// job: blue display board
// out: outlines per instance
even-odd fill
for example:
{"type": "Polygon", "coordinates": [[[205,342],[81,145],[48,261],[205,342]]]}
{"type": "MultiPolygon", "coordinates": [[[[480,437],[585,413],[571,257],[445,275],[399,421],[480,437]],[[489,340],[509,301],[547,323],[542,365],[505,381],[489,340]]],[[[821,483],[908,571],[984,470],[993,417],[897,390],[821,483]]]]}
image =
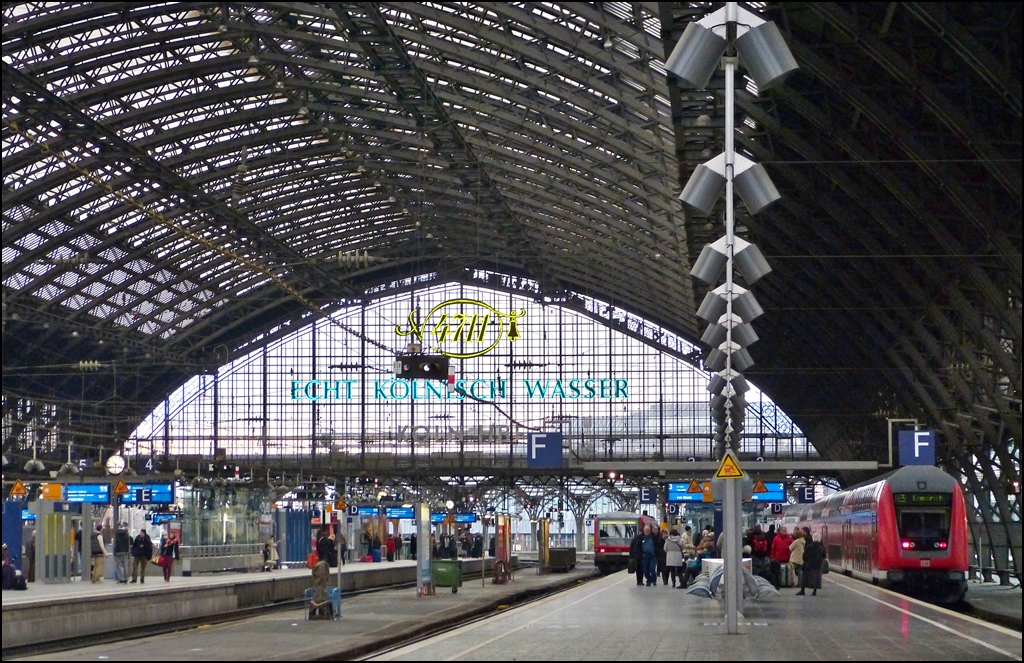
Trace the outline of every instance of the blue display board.
{"type": "Polygon", "coordinates": [[[25,522],[35,522],[37,516],[26,509],[22,509],[22,520],[25,522]]]}
{"type": "Polygon", "coordinates": [[[765,486],[769,492],[753,493],[751,498],[753,502],[786,502],[785,485],[783,482],[765,482],[765,486]]]}
{"type": "Polygon", "coordinates": [[[455,523],[464,524],[473,523],[477,522],[477,518],[476,514],[472,513],[463,513],[454,515],[455,523]]]}
{"type": "Polygon", "coordinates": [[[66,501],[76,503],[95,503],[106,504],[110,502],[110,492],[111,488],[109,484],[69,484],[65,486],[66,501]]]}
{"type": "Polygon", "coordinates": [[[174,484],[127,484],[128,489],[128,493],[122,496],[121,503],[126,505],[151,504],[172,504],[174,501],[174,484]]]}
{"type": "Polygon", "coordinates": [[[389,507],[385,509],[385,517],[388,519],[414,519],[414,508],[410,507],[406,508],[402,507],[389,507]]]}
{"type": "Polygon", "coordinates": [[[179,519],[177,514],[157,513],[152,514],[152,521],[151,521],[153,525],[159,525],[172,521],[179,519]]]}
{"type": "Polygon", "coordinates": [[[378,507],[358,507],[358,515],[362,517],[375,517],[379,515],[379,511],[378,507]]]}
{"type": "Polygon", "coordinates": [[[430,521],[433,524],[439,524],[443,523],[446,517],[446,513],[432,513],[430,521]]]}
{"type": "Polygon", "coordinates": [[[670,503],[687,502],[703,502],[703,492],[688,492],[693,482],[685,482],[683,483],[669,483],[667,486],[667,500],[670,503]]]}

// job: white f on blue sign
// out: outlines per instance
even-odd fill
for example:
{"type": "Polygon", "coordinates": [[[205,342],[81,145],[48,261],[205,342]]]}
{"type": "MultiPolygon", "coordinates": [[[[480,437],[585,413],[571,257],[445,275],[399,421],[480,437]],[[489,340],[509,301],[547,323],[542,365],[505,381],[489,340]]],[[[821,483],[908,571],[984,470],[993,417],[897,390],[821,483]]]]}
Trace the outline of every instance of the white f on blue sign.
{"type": "Polygon", "coordinates": [[[562,440],[562,432],[546,432],[544,433],[532,433],[528,434],[527,467],[531,469],[558,468],[563,467],[562,440]]]}
{"type": "Polygon", "coordinates": [[[901,466],[914,465],[936,465],[936,438],[934,430],[902,430],[898,432],[899,450],[899,462],[901,466]]]}

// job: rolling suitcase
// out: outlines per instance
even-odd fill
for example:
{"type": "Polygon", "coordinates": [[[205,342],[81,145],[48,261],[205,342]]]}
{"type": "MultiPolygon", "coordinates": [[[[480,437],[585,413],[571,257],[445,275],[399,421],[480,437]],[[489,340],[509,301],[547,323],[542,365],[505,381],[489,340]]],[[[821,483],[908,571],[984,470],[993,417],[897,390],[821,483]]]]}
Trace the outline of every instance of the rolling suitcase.
{"type": "Polygon", "coordinates": [[[780,586],[788,588],[793,586],[793,568],[791,564],[787,563],[783,563],[779,565],[780,572],[779,574],[780,586]]]}

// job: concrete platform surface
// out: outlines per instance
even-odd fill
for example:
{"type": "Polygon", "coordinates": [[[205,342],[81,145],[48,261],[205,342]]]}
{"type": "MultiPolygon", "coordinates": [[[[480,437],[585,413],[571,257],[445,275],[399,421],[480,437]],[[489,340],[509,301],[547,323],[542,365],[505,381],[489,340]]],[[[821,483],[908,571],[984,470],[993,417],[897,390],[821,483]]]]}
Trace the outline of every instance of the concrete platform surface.
{"type": "Polygon", "coordinates": [[[329,657],[346,659],[376,651],[445,623],[458,623],[474,615],[487,613],[520,597],[541,593],[559,585],[573,586],[596,574],[592,568],[582,568],[572,573],[538,576],[534,568],[517,571],[514,582],[504,586],[492,585],[489,577],[484,584],[479,577],[466,581],[457,594],[444,587],[439,587],[434,597],[417,597],[415,589],[397,589],[343,598],[342,619],[336,622],[327,620],[305,621],[302,610],[286,610],[251,619],[110,644],[82,648],[23,660],[138,660],[142,651],[147,659],[153,651],[161,660],[314,660],[329,657]]]}
{"type": "Polygon", "coordinates": [[[976,615],[986,620],[995,622],[1021,630],[1022,626],[1022,590],[1020,586],[1014,587],[1003,586],[996,583],[977,583],[971,582],[969,587],[966,599],[976,615]]]}
{"type": "Polygon", "coordinates": [[[741,635],[726,635],[722,609],[717,601],[694,597],[669,587],[637,587],[632,577],[621,573],[367,660],[700,660],[789,660],[1021,660],[1021,634],[835,574],[828,575],[818,596],[795,596],[795,590],[784,590],[783,596],[747,603],[741,635]]]}

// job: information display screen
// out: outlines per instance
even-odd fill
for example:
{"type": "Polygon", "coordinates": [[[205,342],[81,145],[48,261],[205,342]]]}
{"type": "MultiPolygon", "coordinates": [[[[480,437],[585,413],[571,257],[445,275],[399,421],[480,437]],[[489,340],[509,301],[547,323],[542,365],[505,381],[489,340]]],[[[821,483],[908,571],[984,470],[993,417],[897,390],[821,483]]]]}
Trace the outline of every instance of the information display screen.
{"type": "Polygon", "coordinates": [[[122,496],[122,504],[172,504],[174,501],[174,484],[128,484],[128,493],[122,496]]]}
{"type": "Polygon", "coordinates": [[[414,519],[414,508],[410,507],[407,508],[403,507],[389,507],[385,509],[385,517],[388,519],[414,519]]]}
{"type": "Polygon", "coordinates": [[[477,522],[477,518],[476,514],[472,513],[463,513],[461,514],[455,514],[454,519],[455,519],[455,523],[462,524],[474,523],[477,522]]]}
{"type": "Polygon", "coordinates": [[[912,504],[919,505],[937,505],[939,506],[951,504],[952,498],[951,493],[893,493],[894,503],[898,505],[908,505],[912,504]]]}
{"type": "Polygon", "coordinates": [[[361,517],[375,517],[379,515],[378,507],[358,507],[358,515],[361,517]]]}
{"type": "Polygon", "coordinates": [[[23,508],[22,513],[22,520],[26,522],[34,522],[36,519],[36,515],[28,510],[23,508]]]}
{"type": "Polygon", "coordinates": [[[105,504],[110,502],[110,490],[111,488],[109,484],[68,484],[65,489],[66,491],[66,501],[73,503],[96,503],[105,504]]]}
{"type": "Polygon", "coordinates": [[[752,494],[752,502],[786,502],[785,485],[783,482],[764,482],[765,487],[769,490],[766,492],[756,492],[752,494]]]}
{"type": "Polygon", "coordinates": [[[153,513],[152,516],[152,521],[151,521],[153,525],[160,525],[172,521],[177,520],[178,517],[177,514],[163,513],[153,513]]]}
{"type": "Polygon", "coordinates": [[[446,517],[446,513],[432,513],[430,521],[433,524],[439,524],[443,523],[446,517]]]}
{"type": "Polygon", "coordinates": [[[683,483],[671,483],[667,484],[667,501],[671,503],[688,502],[703,502],[703,494],[700,490],[700,484],[697,482],[685,482],[683,483]],[[691,484],[696,484],[697,492],[689,492],[691,489],[691,484]]]}

